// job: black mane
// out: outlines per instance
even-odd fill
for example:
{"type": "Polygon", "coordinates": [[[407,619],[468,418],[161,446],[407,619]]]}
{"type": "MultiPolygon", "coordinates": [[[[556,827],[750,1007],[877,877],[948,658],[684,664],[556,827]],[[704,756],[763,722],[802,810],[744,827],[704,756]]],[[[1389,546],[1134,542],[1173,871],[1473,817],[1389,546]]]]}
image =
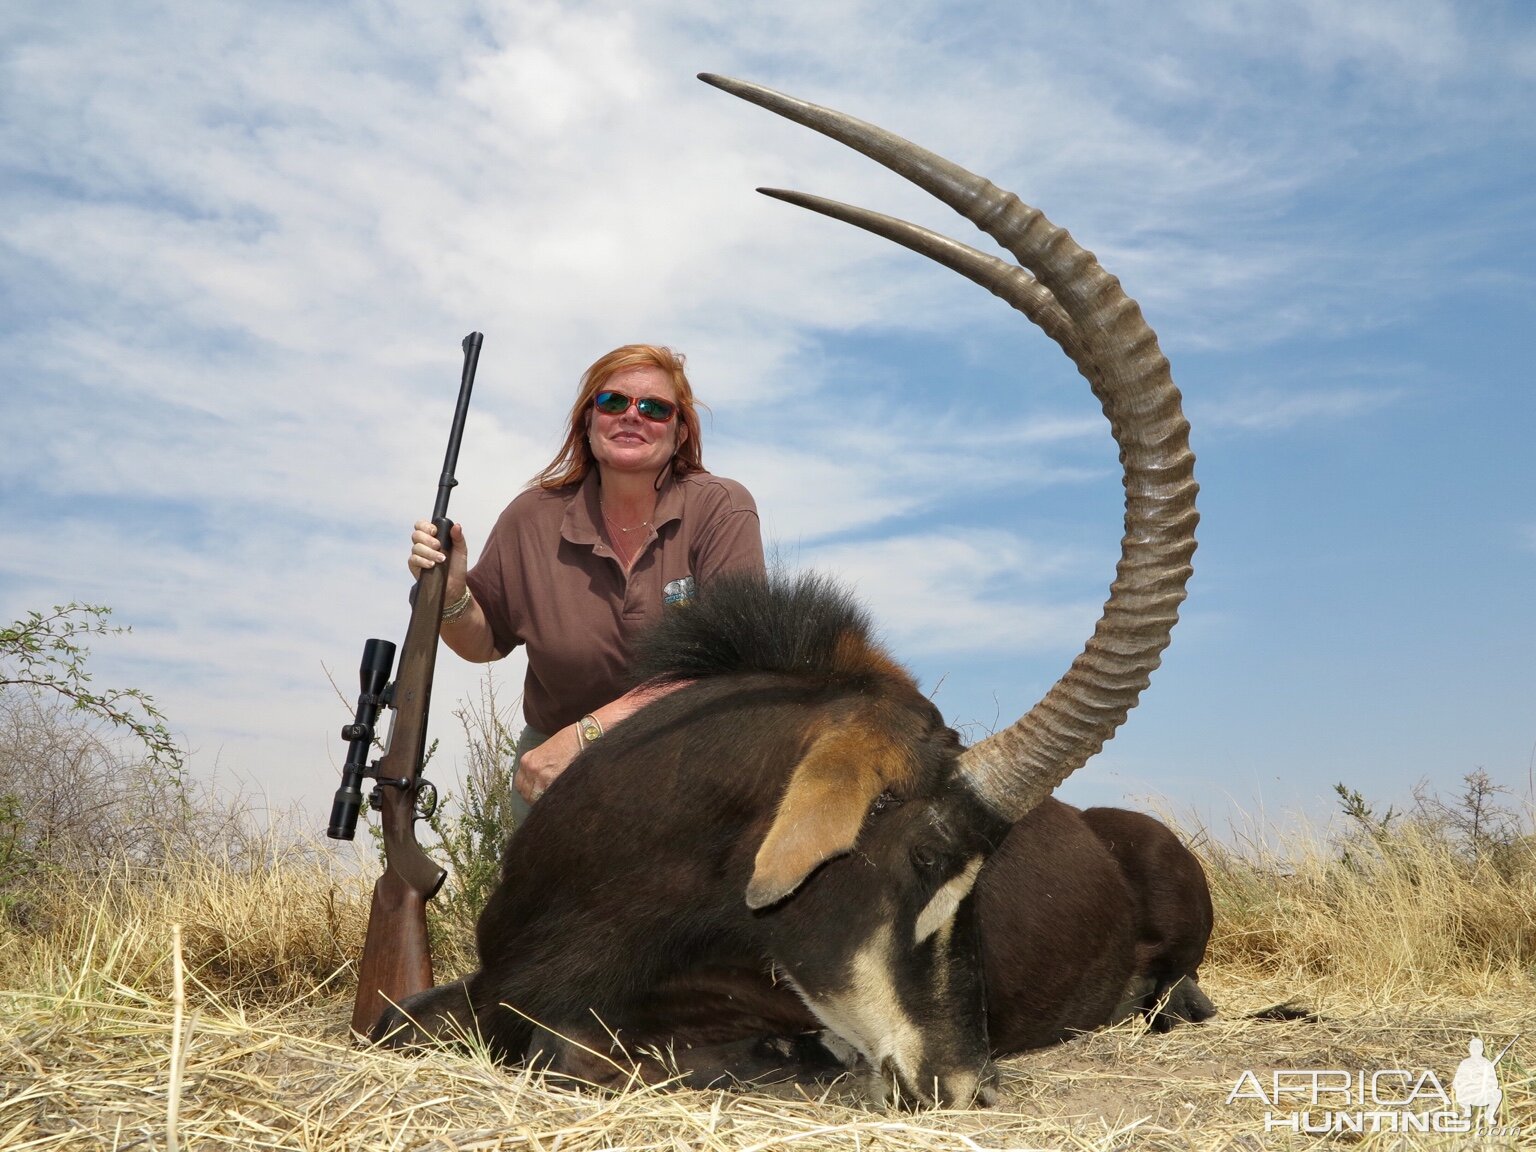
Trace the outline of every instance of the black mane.
{"type": "Polygon", "coordinates": [[[747,672],[774,672],[816,677],[856,675],[870,671],[871,658],[888,665],[889,657],[873,637],[871,620],[849,590],[830,577],[815,573],[761,575],[729,572],[716,577],[688,604],[667,611],[663,619],[638,639],[632,670],[639,679],[683,680],[747,672]]]}

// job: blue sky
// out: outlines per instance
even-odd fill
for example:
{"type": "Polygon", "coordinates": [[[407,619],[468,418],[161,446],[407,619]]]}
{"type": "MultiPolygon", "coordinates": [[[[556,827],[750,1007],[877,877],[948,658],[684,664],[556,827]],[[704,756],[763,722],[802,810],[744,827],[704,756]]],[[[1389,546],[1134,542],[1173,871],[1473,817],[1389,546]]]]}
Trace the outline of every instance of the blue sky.
{"type": "MultiPolygon", "coordinates": [[[[1421,779],[1448,790],[1476,768],[1525,796],[1536,750],[1536,512],[1527,334],[1536,330],[1536,17],[1525,4],[1360,3],[714,3],[10,4],[0,18],[0,509],[12,531],[0,558],[0,617],[72,599],[107,602],[134,635],[96,644],[97,679],[151,691],[191,749],[194,768],[324,812],[344,750],[328,669],[350,695],[362,639],[403,635],[409,523],[430,508],[457,380],[459,338],[477,328],[487,337],[452,510],[477,548],[498,510],[552,454],[577,376],[603,350],[637,339],[679,346],[708,405],[705,463],[753,489],[771,546],[789,563],[843,573],[950,719],[974,737],[1026,710],[1062,672],[1093,625],[1118,551],[1120,495],[1112,442],[1085,385],[1049,341],[976,287],[887,243],[753,194],[758,184],[799,188],[902,216],[985,246],[968,226],[873,164],[694,80],[700,70],[746,77],[879,123],[1015,190],[1093,249],[1141,303],[1170,358],[1192,423],[1203,514],[1190,598],[1162,670],[1120,734],[1063,791],[1078,803],[1161,802],[1222,825],[1234,810],[1275,822],[1330,813],[1336,780],[1399,803],[1421,779]]],[[[434,718],[448,764],[459,756],[451,707],[474,694],[480,672],[443,653],[434,718]]],[[[496,669],[508,701],[522,680],[515,658],[496,669]]]]}

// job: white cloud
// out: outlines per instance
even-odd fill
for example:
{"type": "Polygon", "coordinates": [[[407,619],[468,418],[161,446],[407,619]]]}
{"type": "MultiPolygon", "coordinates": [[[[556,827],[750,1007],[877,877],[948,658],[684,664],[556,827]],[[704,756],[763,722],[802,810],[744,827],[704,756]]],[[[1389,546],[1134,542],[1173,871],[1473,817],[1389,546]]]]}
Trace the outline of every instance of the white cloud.
{"type": "Polygon", "coordinates": [[[949,531],[904,534],[882,540],[818,546],[803,550],[798,560],[806,567],[837,573],[852,585],[871,610],[896,652],[920,656],[964,654],[1017,656],[1073,648],[1090,635],[1103,600],[1059,601],[1048,594],[1059,576],[1080,575],[1084,586],[1090,586],[1083,557],[1065,551],[1044,549],[1003,530],[949,531]]]}
{"type": "Polygon", "coordinates": [[[1109,481],[1112,457],[1106,448],[1102,462],[1082,463],[1054,459],[1051,449],[1092,439],[1092,448],[1102,448],[1110,442],[1105,421],[1050,415],[989,425],[991,410],[961,414],[950,411],[918,413],[903,408],[893,420],[870,418],[853,422],[834,410],[812,411],[802,416],[806,429],[789,440],[778,438],[779,422],[763,424],[760,438],[737,436],[709,457],[720,472],[747,480],[765,516],[765,529],[772,538],[788,543],[819,541],[847,532],[875,528],[901,530],[900,524],[947,505],[967,506],[994,499],[998,493],[1021,494],[1109,481]]]}
{"type": "Polygon", "coordinates": [[[1400,389],[1346,388],[1329,390],[1299,388],[1296,392],[1282,392],[1270,389],[1253,389],[1227,396],[1219,400],[1191,405],[1191,419],[1203,429],[1271,433],[1289,430],[1302,424],[1318,422],[1329,424],[1356,419],[1390,407],[1401,400],[1403,393],[1400,389]]]}

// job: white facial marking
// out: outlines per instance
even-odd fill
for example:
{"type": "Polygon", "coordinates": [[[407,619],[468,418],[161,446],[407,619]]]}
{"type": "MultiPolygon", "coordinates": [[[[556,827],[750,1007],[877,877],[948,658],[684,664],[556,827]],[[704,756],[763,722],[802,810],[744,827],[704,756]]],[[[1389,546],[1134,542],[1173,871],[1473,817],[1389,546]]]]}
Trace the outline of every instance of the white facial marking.
{"type": "Polygon", "coordinates": [[[890,1061],[910,1084],[917,1081],[917,1064],[925,1050],[921,1029],[903,1009],[891,974],[896,959],[894,930],[889,923],[883,923],[852,958],[849,984],[844,991],[823,997],[812,997],[794,980],[789,981],[813,1013],[828,1029],[858,1050],[875,1070],[890,1061]]]}
{"type": "Polygon", "coordinates": [[[984,861],[982,856],[978,855],[972,858],[963,869],[943,885],[933,896],[917,918],[914,936],[914,945],[921,945],[942,927],[949,925],[953,920],[961,903],[973,888],[984,861]]]}

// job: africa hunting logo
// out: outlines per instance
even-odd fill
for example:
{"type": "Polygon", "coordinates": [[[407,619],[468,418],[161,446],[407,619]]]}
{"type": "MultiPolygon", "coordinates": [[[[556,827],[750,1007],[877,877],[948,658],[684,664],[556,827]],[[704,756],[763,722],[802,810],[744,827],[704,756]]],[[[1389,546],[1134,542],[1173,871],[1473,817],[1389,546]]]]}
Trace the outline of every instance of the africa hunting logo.
{"type": "Polygon", "coordinates": [[[1496,1067],[1514,1043],[1513,1039],[1491,1060],[1486,1057],[1482,1040],[1472,1039],[1451,1080],[1449,1092],[1435,1070],[1391,1068],[1371,1071],[1339,1069],[1275,1069],[1264,1078],[1249,1069],[1240,1075],[1225,1100],[1228,1106],[1246,1099],[1264,1104],[1263,1130],[1311,1134],[1364,1133],[1500,1133],[1499,1112],[1504,1099],[1496,1067]]]}

